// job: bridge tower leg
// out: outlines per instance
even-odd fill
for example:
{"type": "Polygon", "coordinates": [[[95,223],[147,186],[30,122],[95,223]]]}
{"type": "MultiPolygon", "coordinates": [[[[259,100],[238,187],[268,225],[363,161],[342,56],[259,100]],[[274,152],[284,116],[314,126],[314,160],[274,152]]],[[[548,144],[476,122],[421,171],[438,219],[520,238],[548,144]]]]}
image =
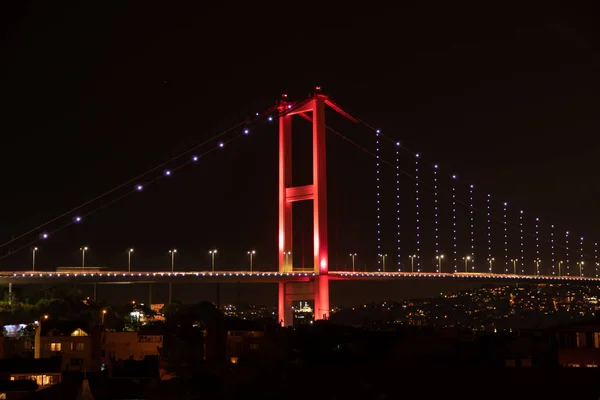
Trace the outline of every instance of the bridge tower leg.
{"type": "Polygon", "coordinates": [[[327,220],[326,148],[325,102],[326,96],[317,93],[308,100],[295,104],[282,100],[279,105],[279,177],[279,273],[293,272],[292,211],[292,203],[296,201],[313,201],[313,247],[314,255],[313,272],[316,278],[309,283],[279,282],[279,301],[278,306],[280,323],[284,326],[291,326],[293,322],[292,302],[296,300],[314,300],[315,319],[328,319],[329,315],[328,243],[327,220]],[[302,186],[292,186],[292,118],[294,114],[299,114],[312,122],[313,184],[302,186]]]}

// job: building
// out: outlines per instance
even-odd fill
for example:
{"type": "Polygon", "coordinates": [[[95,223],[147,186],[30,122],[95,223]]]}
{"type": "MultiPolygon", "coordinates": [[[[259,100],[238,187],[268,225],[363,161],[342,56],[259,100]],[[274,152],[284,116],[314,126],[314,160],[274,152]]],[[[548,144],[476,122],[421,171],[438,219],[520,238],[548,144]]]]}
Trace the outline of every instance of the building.
{"type": "Polygon", "coordinates": [[[565,367],[598,367],[600,364],[600,319],[563,326],[552,330],[557,349],[558,364],[565,367]]]}
{"type": "Polygon", "coordinates": [[[36,382],[38,389],[47,387],[61,383],[62,378],[61,361],[61,357],[54,357],[52,358],[28,359],[8,359],[0,360],[0,380],[21,381],[25,381],[30,380],[36,382]]]}
{"type": "Polygon", "coordinates": [[[163,335],[153,334],[141,334],[138,332],[115,332],[105,331],[101,333],[101,348],[100,355],[102,364],[108,364],[110,360],[142,360],[148,356],[159,356],[158,350],[163,344],[163,335]]]}
{"type": "Polygon", "coordinates": [[[12,337],[8,337],[0,336],[0,359],[20,357],[21,358],[33,358],[33,347],[34,343],[31,343],[29,339],[25,338],[12,337]]]}
{"type": "Polygon", "coordinates": [[[258,351],[265,347],[270,338],[265,325],[258,322],[245,320],[227,320],[212,323],[206,330],[204,334],[204,359],[211,361],[223,361],[235,363],[242,357],[258,351]]]}
{"type": "Polygon", "coordinates": [[[86,322],[46,320],[41,322],[36,330],[34,355],[36,359],[43,358],[50,358],[56,356],[60,356],[62,360],[62,371],[92,371],[99,370],[100,328],[90,328],[86,322]]]}

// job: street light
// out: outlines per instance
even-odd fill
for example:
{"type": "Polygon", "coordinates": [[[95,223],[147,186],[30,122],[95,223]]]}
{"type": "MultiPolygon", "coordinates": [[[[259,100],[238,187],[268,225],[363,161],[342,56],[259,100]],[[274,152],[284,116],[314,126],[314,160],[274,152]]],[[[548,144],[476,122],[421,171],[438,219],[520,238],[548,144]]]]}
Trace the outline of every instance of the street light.
{"type": "Polygon", "coordinates": [[[133,253],[134,249],[132,248],[131,247],[128,251],[128,272],[131,272],[131,254],[133,253]]]}
{"type": "Polygon", "coordinates": [[[578,263],[580,271],[580,277],[583,277],[583,268],[582,270],[584,263],[584,261],[582,261],[578,262],[578,263]]]}
{"type": "Polygon", "coordinates": [[[468,261],[472,260],[470,256],[465,256],[467,257],[463,257],[463,258],[465,262],[465,272],[468,272],[468,261]]]}
{"type": "Polygon", "coordinates": [[[172,272],[174,272],[174,258],[177,251],[176,249],[171,249],[173,250],[169,250],[169,252],[171,255],[171,264],[172,272]]]}
{"type": "Polygon", "coordinates": [[[354,274],[355,270],[355,257],[358,255],[355,253],[351,253],[349,254],[352,259],[352,271],[354,274]]]}
{"type": "Polygon", "coordinates": [[[513,264],[513,273],[514,275],[518,274],[516,272],[516,264],[518,260],[519,259],[512,259],[510,260],[513,264]]]}
{"type": "Polygon", "coordinates": [[[411,270],[413,274],[414,272],[414,259],[418,256],[416,255],[409,255],[409,257],[411,260],[411,270]]]}
{"type": "Polygon", "coordinates": [[[291,252],[283,252],[283,254],[285,258],[285,267],[287,267],[289,263],[289,257],[291,254],[291,252]]]}
{"type": "Polygon", "coordinates": [[[388,254],[379,254],[379,255],[382,259],[382,267],[384,273],[385,271],[385,262],[387,255],[388,254]]]}
{"type": "Polygon", "coordinates": [[[561,264],[563,264],[563,261],[559,261],[558,264],[558,275],[560,278],[561,274],[561,264]]]}
{"type": "Polygon", "coordinates": [[[217,250],[215,248],[214,250],[210,250],[209,253],[211,256],[211,264],[212,272],[216,271],[215,270],[215,255],[217,254],[217,250]]]}
{"type": "Polygon", "coordinates": [[[103,327],[104,323],[104,319],[107,312],[107,310],[102,310],[101,319],[101,324],[103,327]]]}
{"type": "Polygon", "coordinates": [[[82,270],[86,269],[85,268],[85,252],[88,251],[88,247],[83,247],[79,249],[82,251],[82,270]]]}
{"type": "Polygon", "coordinates": [[[256,253],[256,251],[255,250],[251,250],[246,253],[249,255],[250,263],[250,273],[252,273],[253,265],[253,257],[256,253]]]}
{"type": "Polygon", "coordinates": [[[441,273],[442,271],[442,261],[444,257],[444,255],[440,255],[436,256],[436,258],[438,261],[438,273],[441,273]]]}
{"type": "Polygon", "coordinates": [[[490,273],[493,273],[493,263],[495,260],[495,258],[489,258],[488,260],[490,265],[489,270],[490,273]]]}
{"type": "Polygon", "coordinates": [[[36,248],[35,246],[32,250],[32,271],[35,271],[36,251],[37,253],[38,249],[37,246],[36,248]]]}
{"type": "Polygon", "coordinates": [[[540,274],[539,265],[541,261],[538,259],[535,260],[536,268],[536,275],[539,275],[540,274]]]}

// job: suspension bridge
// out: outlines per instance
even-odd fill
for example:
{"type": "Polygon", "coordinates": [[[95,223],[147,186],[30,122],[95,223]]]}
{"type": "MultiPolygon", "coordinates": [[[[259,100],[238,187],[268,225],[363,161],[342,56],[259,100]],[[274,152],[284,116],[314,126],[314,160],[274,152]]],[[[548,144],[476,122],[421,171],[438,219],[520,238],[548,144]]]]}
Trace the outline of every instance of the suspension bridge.
{"type": "MultiPolygon", "coordinates": [[[[250,271],[245,267],[229,267],[215,271],[214,262],[210,270],[176,271],[172,262],[170,271],[158,271],[151,267],[122,270],[118,268],[99,270],[84,266],[86,248],[82,248],[82,266],[71,271],[35,271],[36,244],[59,235],[61,229],[69,225],[83,223],[86,216],[76,214],[81,207],[101,200],[106,194],[126,188],[123,195],[92,210],[87,215],[143,189],[138,177],[3,244],[0,248],[21,240],[25,242],[15,251],[32,250],[31,270],[16,269],[0,272],[0,284],[11,285],[85,283],[96,284],[139,284],[168,283],[171,302],[172,284],[215,283],[270,283],[279,285],[279,319],[283,325],[292,325],[292,303],[298,301],[314,301],[315,319],[327,319],[330,313],[329,281],[433,280],[518,281],[545,282],[599,282],[598,242],[588,241],[535,216],[531,217],[524,211],[492,197],[492,193],[476,191],[474,185],[461,183],[453,173],[443,173],[439,165],[427,162],[396,140],[346,111],[318,88],[308,98],[294,102],[285,95],[272,107],[257,115],[252,124],[279,120],[278,227],[277,234],[278,270],[253,270],[250,251],[250,271]],[[357,253],[347,254],[351,265],[341,270],[331,268],[329,251],[327,162],[326,139],[328,132],[335,134],[370,157],[375,168],[373,187],[375,193],[373,205],[376,257],[361,265],[356,265],[357,253]],[[312,182],[304,185],[293,185],[292,142],[292,120],[295,116],[306,120],[312,125],[312,182]],[[294,259],[298,244],[293,235],[293,205],[298,202],[312,202],[311,260],[298,266],[294,259]],[[352,123],[364,127],[370,141],[367,146],[347,137],[325,123],[326,110],[333,111],[352,123]]],[[[179,155],[187,160],[176,168],[199,162],[201,157],[226,145],[222,140],[198,156],[191,150],[179,155]]],[[[239,137],[248,135],[251,123],[245,121],[214,137],[218,141],[233,131],[239,137]]],[[[176,169],[169,169],[151,182],[172,174],[176,169]]],[[[146,172],[152,173],[165,164],[146,172]]],[[[171,250],[171,261],[177,250],[171,250]]]]}

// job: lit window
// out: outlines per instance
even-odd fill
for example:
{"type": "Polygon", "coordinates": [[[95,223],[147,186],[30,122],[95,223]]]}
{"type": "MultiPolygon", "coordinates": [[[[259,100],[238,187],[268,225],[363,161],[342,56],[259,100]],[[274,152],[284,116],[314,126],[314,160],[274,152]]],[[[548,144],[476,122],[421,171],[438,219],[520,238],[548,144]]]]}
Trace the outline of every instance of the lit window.
{"type": "Polygon", "coordinates": [[[88,334],[84,331],[81,329],[79,328],[72,332],[71,336],[88,336],[88,334]]]}
{"type": "Polygon", "coordinates": [[[50,343],[49,348],[50,346],[50,351],[57,351],[55,352],[61,351],[61,343],[50,343]]]}
{"type": "Polygon", "coordinates": [[[579,348],[585,348],[586,346],[586,336],[585,332],[577,332],[576,335],[576,347],[579,348]]]}
{"type": "Polygon", "coordinates": [[[230,361],[231,361],[232,364],[237,364],[238,362],[238,357],[231,357],[230,361]]]}
{"type": "Polygon", "coordinates": [[[83,351],[84,349],[84,343],[71,343],[71,351],[83,351]]]}
{"type": "Polygon", "coordinates": [[[250,349],[255,350],[257,350],[259,348],[259,344],[255,343],[251,343],[253,344],[250,344],[250,349]]]}

